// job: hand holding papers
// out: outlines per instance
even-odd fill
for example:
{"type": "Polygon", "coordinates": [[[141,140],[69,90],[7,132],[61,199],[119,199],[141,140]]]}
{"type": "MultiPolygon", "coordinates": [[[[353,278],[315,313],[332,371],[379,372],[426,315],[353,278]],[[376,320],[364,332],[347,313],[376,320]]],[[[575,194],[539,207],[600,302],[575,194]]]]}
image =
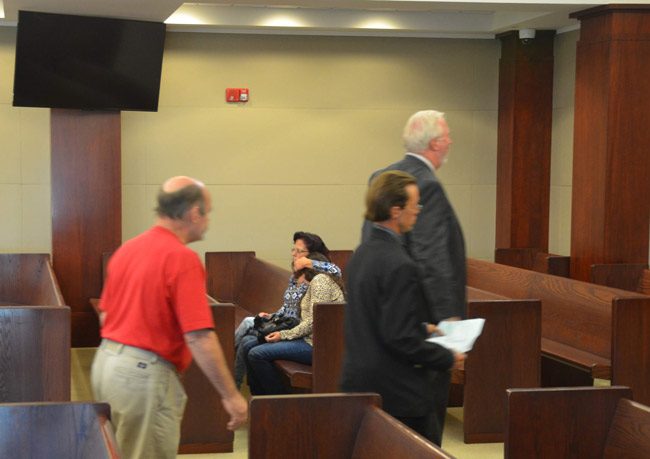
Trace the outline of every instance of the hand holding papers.
{"type": "Polygon", "coordinates": [[[442,321],[437,326],[444,335],[434,336],[425,341],[436,343],[459,353],[465,353],[471,350],[474,343],[482,331],[485,320],[480,318],[460,321],[442,321]]]}

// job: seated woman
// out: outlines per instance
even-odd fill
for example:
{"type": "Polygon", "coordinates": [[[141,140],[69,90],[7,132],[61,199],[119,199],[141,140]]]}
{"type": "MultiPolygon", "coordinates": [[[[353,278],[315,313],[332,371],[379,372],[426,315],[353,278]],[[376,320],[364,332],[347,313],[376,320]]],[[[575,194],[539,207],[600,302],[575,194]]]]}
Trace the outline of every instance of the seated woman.
{"type": "MultiPolygon", "coordinates": [[[[305,364],[312,364],[312,344],[313,304],[321,302],[327,302],[344,301],[343,284],[341,278],[326,274],[316,272],[312,269],[306,268],[296,271],[294,275],[298,281],[303,279],[309,286],[300,303],[301,313],[301,322],[292,329],[269,333],[265,338],[266,343],[252,348],[247,356],[248,380],[252,395],[270,395],[288,393],[282,381],[281,376],[274,366],[273,360],[290,360],[305,364]]],[[[322,254],[314,253],[308,255],[312,262],[328,260],[322,254]]]]}
{"type": "MultiPolygon", "coordinates": [[[[315,251],[328,257],[329,250],[322,239],[316,234],[300,231],[293,234],[294,245],[291,250],[292,258],[292,271],[309,268],[317,272],[329,274],[341,278],[341,269],[326,258],[326,261],[312,260],[306,257],[315,251]]],[[[255,317],[246,317],[238,327],[235,333],[235,341],[236,351],[234,376],[237,387],[241,387],[246,370],[246,357],[250,349],[259,344],[257,334],[251,332],[255,317]]],[[[300,301],[308,288],[308,284],[298,282],[296,278],[292,275],[289,280],[288,285],[283,297],[284,302],[282,307],[275,313],[279,315],[286,315],[292,317],[300,318],[300,301]]],[[[268,317],[270,313],[260,312],[259,316],[268,317]]]]}

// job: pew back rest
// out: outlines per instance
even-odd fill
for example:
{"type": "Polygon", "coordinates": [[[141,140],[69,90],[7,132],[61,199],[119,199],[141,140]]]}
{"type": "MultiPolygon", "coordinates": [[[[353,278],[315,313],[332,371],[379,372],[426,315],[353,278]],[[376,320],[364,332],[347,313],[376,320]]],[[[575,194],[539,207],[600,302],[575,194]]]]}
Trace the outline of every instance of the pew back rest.
{"type": "Polygon", "coordinates": [[[48,254],[0,254],[0,303],[20,305],[53,305],[64,306],[64,301],[55,275],[48,254]]]}
{"type": "Polygon", "coordinates": [[[468,285],[476,288],[490,291],[513,298],[523,299],[527,298],[540,299],[542,303],[542,337],[579,349],[585,349],[594,354],[607,359],[611,358],[613,306],[616,304],[623,308],[629,303],[650,299],[639,294],[556,276],[549,275],[474,259],[468,259],[468,285]]]}
{"type": "Polygon", "coordinates": [[[604,387],[559,388],[537,389],[507,389],[507,420],[505,446],[505,459],[554,458],[596,458],[602,456],[608,431],[618,403],[622,398],[631,398],[631,390],[625,386],[604,387]]]}
{"type": "Polygon", "coordinates": [[[351,459],[391,459],[398,458],[421,459],[454,458],[407,427],[376,406],[367,408],[357,435],[351,459]]]}
{"type": "Polygon", "coordinates": [[[253,397],[250,404],[249,449],[249,459],[296,457],[303,458],[319,457],[328,458],[348,458],[352,456],[357,432],[368,407],[381,405],[381,397],[377,394],[311,394],[306,395],[268,396],[253,397]]]}
{"type": "Polygon", "coordinates": [[[207,279],[207,293],[221,302],[228,303],[237,303],[237,298],[242,287],[245,269],[248,263],[248,261],[255,258],[255,252],[249,251],[244,252],[205,252],[205,263],[207,279]]]}
{"type": "Polygon", "coordinates": [[[636,458],[645,458],[650,457],[650,408],[627,399],[620,399],[609,430],[603,455],[603,459],[636,458]]]}
{"type": "Polygon", "coordinates": [[[283,296],[286,289],[291,272],[256,258],[252,258],[246,266],[242,286],[239,292],[236,303],[239,306],[255,314],[261,312],[275,312],[283,303],[283,296]]]}
{"type": "Polygon", "coordinates": [[[110,422],[110,409],[107,403],[47,403],[41,404],[34,403],[30,404],[0,404],[0,457],[59,458],[82,459],[86,458],[101,459],[116,459],[120,457],[110,422]]]}
{"type": "Polygon", "coordinates": [[[330,250],[329,256],[330,260],[340,268],[345,278],[345,271],[347,264],[353,253],[353,250],[330,250]]]}
{"type": "Polygon", "coordinates": [[[261,312],[272,312],[278,309],[283,303],[283,297],[291,272],[255,257],[255,252],[208,252],[205,257],[206,263],[208,294],[222,302],[231,302],[253,314],[261,312]]]}

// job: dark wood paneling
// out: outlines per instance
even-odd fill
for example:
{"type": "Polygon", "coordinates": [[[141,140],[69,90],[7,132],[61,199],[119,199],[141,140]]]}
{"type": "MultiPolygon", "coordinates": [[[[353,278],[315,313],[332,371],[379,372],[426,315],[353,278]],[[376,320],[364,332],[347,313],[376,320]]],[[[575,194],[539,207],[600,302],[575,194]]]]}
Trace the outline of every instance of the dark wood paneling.
{"type": "Polygon", "coordinates": [[[650,307],[648,307],[648,299],[625,299],[619,298],[614,300],[613,313],[613,329],[621,332],[613,334],[612,345],[612,384],[630,386],[633,391],[633,399],[647,405],[650,404],[650,307]],[[645,363],[641,366],[639,362],[645,363]]]}
{"type": "Polygon", "coordinates": [[[69,307],[53,306],[30,306],[26,307],[0,307],[0,402],[70,401],[70,311],[69,307]]]}
{"type": "Polygon", "coordinates": [[[312,392],[317,393],[329,393],[338,392],[343,359],[345,341],[344,336],[344,319],[346,303],[316,303],[314,307],[313,342],[313,383],[312,392]]]}
{"type": "Polygon", "coordinates": [[[468,318],[482,318],[486,319],[483,331],[469,354],[465,363],[464,420],[464,439],[466,443],[489,442],[503,442],[506,419],[506,388],[527,388],[540,386],[541,330],[541,302],[537,300],[494,300],[480,301],[473,299],[468,302],[468,318]]]}
{"type": "Polygon", "coordinates": [[[214,298],[221,302],[229,302],[238,303],[238,297],[241,291],[246,267],[249,261],[255,258],[255,252],[250,251],[246,252],[205,252],[205,263],[207,278],[207,293],[214,298]]]}
{"type": "Polygon", "coordinates": [[[499,35],[502,45],[502,50],[499,68],[499,109],[498,132],[496,246],[500,248],[536,247],[546,252],[548,248],[548,225],[550,190],[550,166],[552,119],[553,47],[555,31],[537,31],[536,38],[525,44],[519,40],[517,30],[499,35]]]}
{"type": "Polygon", "coordinates": [[[645,458],[650,456],[650,407],[636,403],[626,399],[619,401],[608,435],[603,455],[603,459],[637,458],[645,458]]]}
{"type": "Polygon", "coordinates": [[[615,6],[610,5],[576,13],[572,16],[581,20],[581,30],[577,50],[574,132],[574,146],[571,249],[571,278],[589,280],[591,264],[630,263],[647,263],[650,222],[650,208],[647,204],[647,198],[650,194],[650,157],[647,153],[650,137],[650,79],[639,76],[650,74],[650,9],[645,6],[615,6]]]}
{"type": "MultiPolygon", "coordinates": [[[[225,427],[230,418],[222,406],[220,396],[194,361],[183,377],[183,383],[188,399],[181,427],[181,439],[178,454],[232,452],[233,448],[234,434],[225,427]]],[[[211,305],[217,333],[230,373],[234,368],[234,305],[230,304],[211,305]]]]}
{"type": "Polygon", "coordinates": [[[596,458],[601,457],[612,418],[619,400],[631,396],[630,388],[616,387],[595,388],[516,390],[508,390],[508,424],[505,445],[505,458],[510,459],[553,458],[596,458]]]}
{"type": "Polygon", "coordinates": [[[320,457],[325,458],[351,458],[359,426],[368,406],[378,406],[382,403],[378,394],[315,394],[306,397],[293,395],[277,397],[266,396],[254,397],[251,402],[249,437],[249,458],[281,459],[289,457],[300,458],[320,457]]]}
{"type": "Polygon", "coordinates": [[[501,264],[527,269],[543,273],[565,277],[569,277],[570,261],[570,257],[545,253],[536,248],[497,248],[495,251],[495,262],[501,264]]]}
{"type": "Polygon", "coordinates": [[[99,343],[99,330],[96,317],[89,304],[89,299],[99,297],[102,283],[102,253],[115,250],[121,244],[121,153],[120,112],[91,112],[53,109],[51,115],[51,151],[52,203],[52,242],[53,264],[64,298],[72,310],[72,346],[93,346],[99,343]]]}
{"type": "Polygon", "coordinates": [[[638,291],[642,275],[648,266],[647,264],[640,263],[636,264],[617,264],[595,265],[591,265],[590,282],[630,291],[638,291]]]}

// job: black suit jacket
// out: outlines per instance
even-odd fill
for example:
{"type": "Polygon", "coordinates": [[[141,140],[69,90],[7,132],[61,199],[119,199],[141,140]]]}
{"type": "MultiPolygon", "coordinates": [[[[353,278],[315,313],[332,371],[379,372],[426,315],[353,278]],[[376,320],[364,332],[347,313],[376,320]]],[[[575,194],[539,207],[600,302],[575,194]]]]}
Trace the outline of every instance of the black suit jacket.
{"type": "Polygon", "coordinates": [[[426,333],[422,323],[431,321],[430,314],[419,277],[419,268],[409,256],[401,242],[389,232],[373,227],[367,240],[356,249],[346,268],[347,274],[348,303],[345,316],[345,353],[340,387],[346,392],[369,391],[381,394],[385,411],[396,416],[424,416],[435,408],[436,370],[447,371],[453,364],[453,354],[441,346],[425,341],[426,333]]]}
{"type": "MultiPolygon", "coordinates": [[[[417,158],[407,155],[404,159],[372,174],[370,181],[380,173],[389,170],[398,170],[408,172],[416,178],[420,194],[420,202],[423,208],[412,231],[406,234],[407,247],[412,257],[423,269],[423,283],[426,297],[433,312],[435,323],[453,316],[465,318],[466,298],[466,261],[464,237],[458,220],[441,184],[428,166],[417,158]]],[[[371,222],[365,221],[363,229],[362,240],[366,240],[370,234],[371,222]]]]}

